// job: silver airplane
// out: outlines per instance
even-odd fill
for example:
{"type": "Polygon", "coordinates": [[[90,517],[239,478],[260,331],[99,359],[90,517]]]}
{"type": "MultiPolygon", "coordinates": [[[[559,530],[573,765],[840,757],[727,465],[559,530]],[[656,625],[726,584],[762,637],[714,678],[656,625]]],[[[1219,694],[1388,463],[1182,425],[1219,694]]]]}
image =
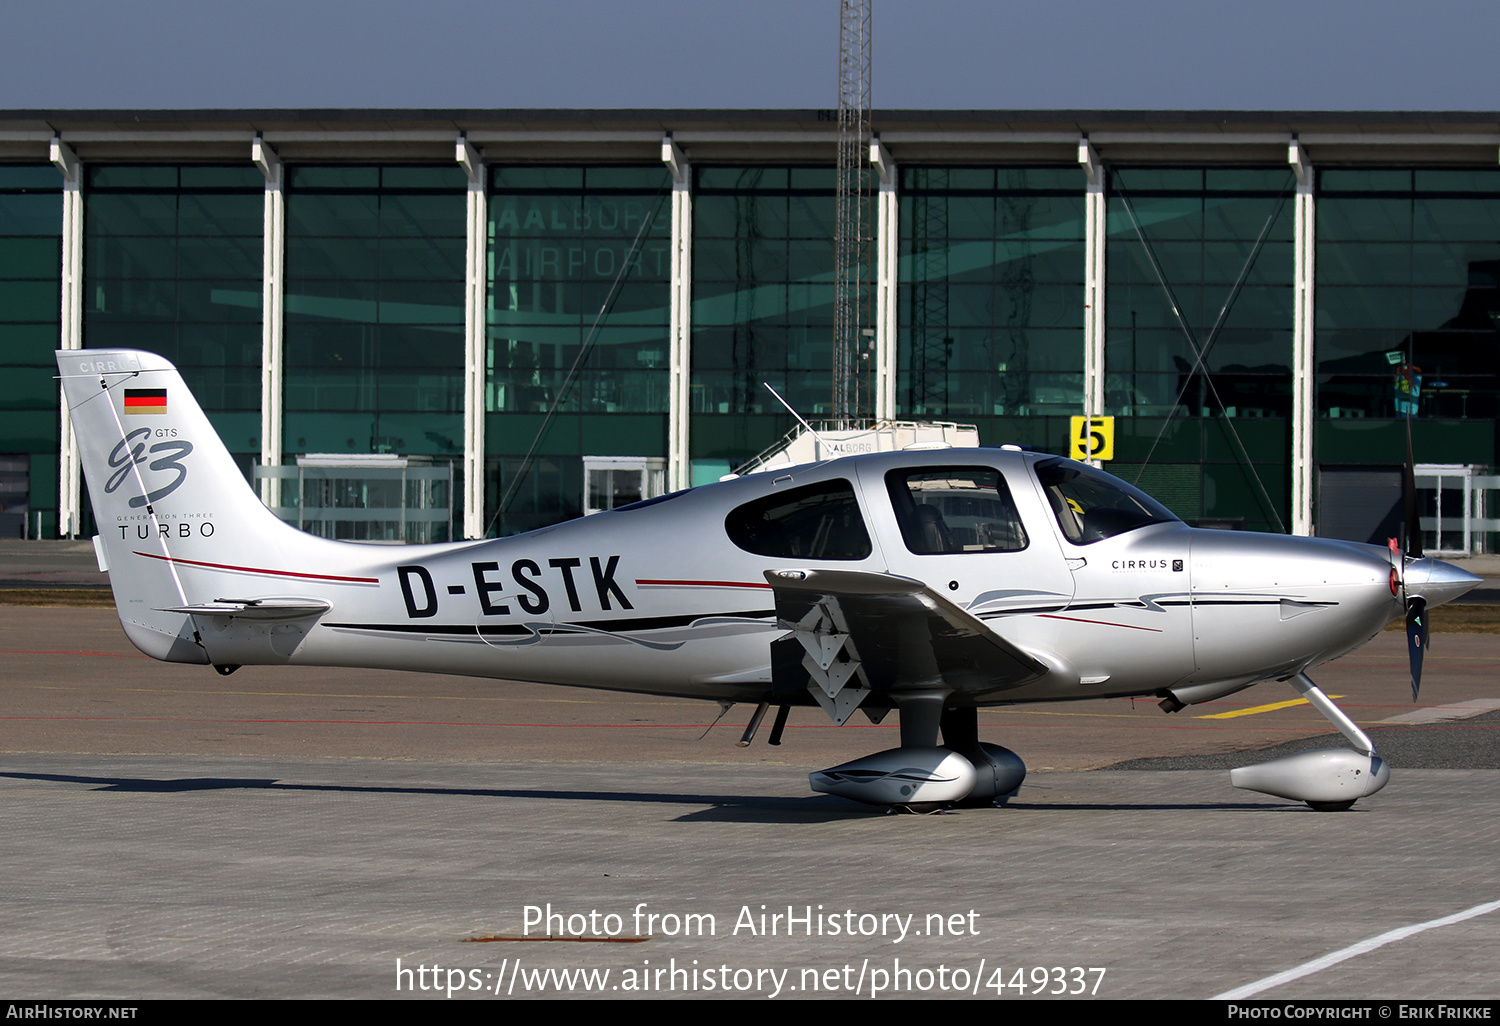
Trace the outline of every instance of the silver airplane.
{"type": "Polygon", "coordinates": [[[1013,447],[913,450],[843,458],[730,479],[512,537],[451,544],[391,547],[324,540],[282,523],[257,498],[172,365],[157,354],[122,350],[61,350],[56,356],[99,531],[93,542],[130,641],[157,660],[210,665],[223,674],[247,664],[321,665],[424,671],[750,704],[757,707],[741,743],[749,743],[769,706],[779,707],[770,740],[777,744],[790,706],[818,704],[839,725],[858,711],[876,722],[898,709],[901,746],[810,775],[812,789],[876,805],[911,807],[1002,802],[1019,788],[1026,769],[1014,752],[978,739],[978,707],[1154,695],[1168,713],[1270,680],[1287,681],[1335,724],[1353,747],[1310,752],[1233,772],[1234,785],[1338,810],[1385,785],[1390,771],[1365,734],[1314,685],[1307,671],[1362,646],[1403,610],[1414,623],[1414,655],[1425,645],[1425,609],[1460,596],[1480,580],[1449,564],[1368,545],[1310,538],[1192,529],[1144,492],[1085,464],[1013,447]]]}

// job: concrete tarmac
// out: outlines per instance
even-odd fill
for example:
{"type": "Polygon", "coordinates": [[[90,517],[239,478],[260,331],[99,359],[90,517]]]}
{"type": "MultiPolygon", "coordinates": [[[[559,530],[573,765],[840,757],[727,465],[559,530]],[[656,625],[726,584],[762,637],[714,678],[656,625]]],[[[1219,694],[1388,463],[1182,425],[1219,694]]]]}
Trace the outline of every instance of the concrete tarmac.
{"type": "MultiPolygon", "coordinates": [[[[798,711],[783,747],[733,745],[750,710],[737,707],[705,736],[715,705],[439,676],[251,667],[223,679],[207,668],[159,664],[133,653],[109,610],[0,607],[0,831],[6,915],[0,918],[0,986],[14,998],[334,997],[503,998],[579,996],[893,996],[1201,998],[1222,994],[1386,933],[1500,900],[1500,766],[1493,701],[1500,640],[1490,635],[1434,635],[1420,706],[1410,703],[1402,635],[1389,634],[1313,676],[1386,749],[1447,769],[1396,768],[1386,790],[1337,815],[1232,788],[1223,769],[1086,771],[1152,757],[1213,760],[1328,733],[1326,721],[1275,683],[1167,717],[1152,702],[1104,701],[984,712],[980,736],[1016,749],[1034,771],[1010,807],[927,816],[887,815],[806,790],[806,772],[896,744],[896,725],[826,727],[814,710],[798,711]]],[[[1500,912],[1484,912],[1380,946],[1257,994],[1270,999],[1495,999],[1500,912]]]]}

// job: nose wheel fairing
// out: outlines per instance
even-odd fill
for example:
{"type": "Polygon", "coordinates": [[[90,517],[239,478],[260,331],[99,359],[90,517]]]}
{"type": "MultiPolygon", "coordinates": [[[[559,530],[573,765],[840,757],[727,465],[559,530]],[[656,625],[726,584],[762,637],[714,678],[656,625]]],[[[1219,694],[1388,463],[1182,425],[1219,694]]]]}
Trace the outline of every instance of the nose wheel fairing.
{"type": "Polygon", "coordinates": [[[1302,802],[1319,811],[1341,811],[1352,806],[1357,799],[1376,793],[1389,782],[1390,768],[1380,756],[1341,749],[1324,749],[1298,753],[1265,763],[1231,770],[1231,783],[1236,787],[1302,802]]]}
{"type": "Polygon", "coordinates": [[[1324,749],[1298,753],[1264,763],[1231,770],[1231,783],[1239,788],[1304,802],[1317,811],[1341,811],[1350,807],[1357,799],[1376,793],[1389,782],[1390,766],[1376,754],[1370,738],[1304,674],[1300,673],[1289,680],[1293,687],[1334,725],[1356,750],[1324,749]]]}

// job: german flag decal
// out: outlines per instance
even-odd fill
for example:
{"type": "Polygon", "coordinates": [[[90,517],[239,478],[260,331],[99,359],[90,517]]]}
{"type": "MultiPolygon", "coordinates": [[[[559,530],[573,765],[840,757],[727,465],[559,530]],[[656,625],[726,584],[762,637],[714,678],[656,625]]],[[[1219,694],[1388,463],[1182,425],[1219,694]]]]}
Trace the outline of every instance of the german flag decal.
{"type": "Polygon", "coordinates": [[[127,414],[167,414],[167,389],[130,389],[124,389],[124,409],[127,414]]]}

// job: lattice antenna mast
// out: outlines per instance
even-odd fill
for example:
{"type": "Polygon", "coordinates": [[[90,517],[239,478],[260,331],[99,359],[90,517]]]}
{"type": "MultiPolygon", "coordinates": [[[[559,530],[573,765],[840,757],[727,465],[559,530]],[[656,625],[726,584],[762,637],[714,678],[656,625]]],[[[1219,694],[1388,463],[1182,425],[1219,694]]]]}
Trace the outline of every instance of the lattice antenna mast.
{"type": "Polygon", "coordinates": [[[871,324],[869,270],[872,265],[871,189],[872,177],[868,157],[870,142],[872,0],[840,0],[841,18],[839,64],[838,147],[835,225],[835,273],[832,412],[834,421],[844,427],[869,415],[874,331],[871,324]]]}

